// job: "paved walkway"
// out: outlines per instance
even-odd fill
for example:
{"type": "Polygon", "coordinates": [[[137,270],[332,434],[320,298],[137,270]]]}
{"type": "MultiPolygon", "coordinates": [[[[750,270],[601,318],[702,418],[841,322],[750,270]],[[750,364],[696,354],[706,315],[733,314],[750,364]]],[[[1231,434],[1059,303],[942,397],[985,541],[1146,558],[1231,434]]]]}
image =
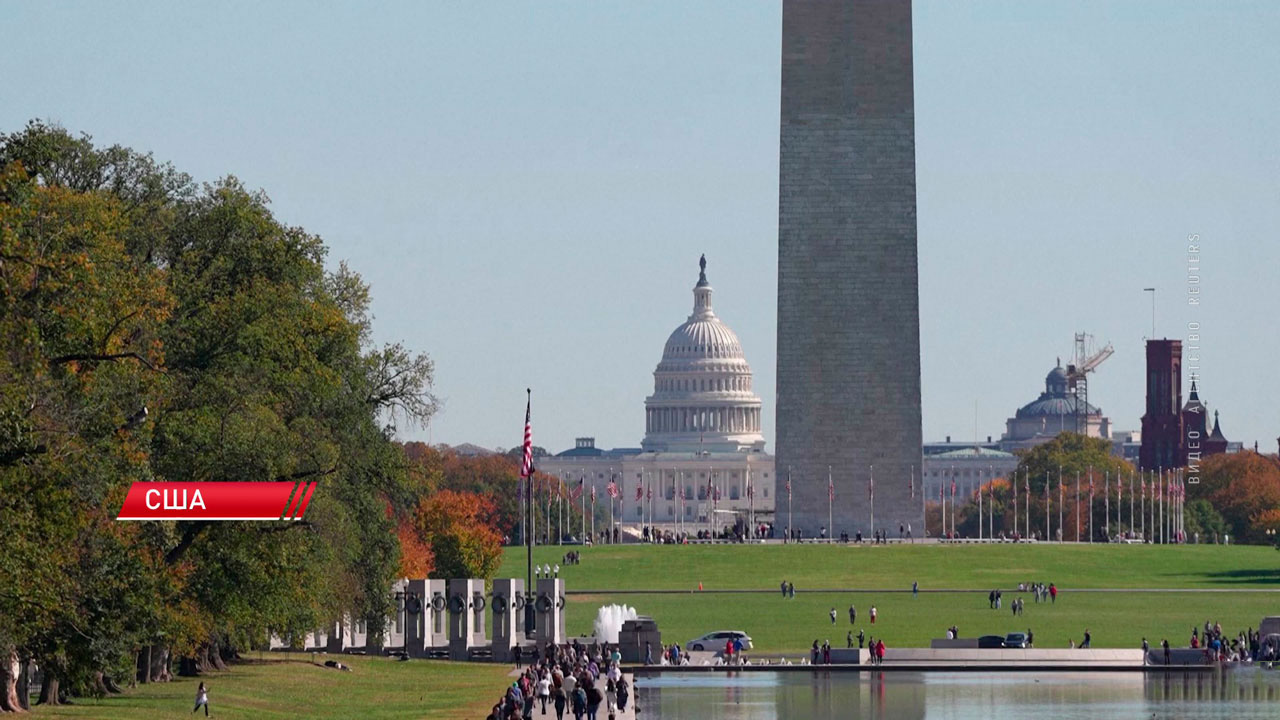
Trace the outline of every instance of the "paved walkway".
{"type": "MultiPolygon", "coordinates": [[[[636,693],[635,678],[633,672],[623,672],[623,677],[631,688],[626,707],[624,711],[615,713],[615,720],[637,720],[635,704],[636,693]]],[[[533,715],[535,719],[548,718],[555,719],[554,709],[549,702],[545,715],[540,712],[541,702],[535,702],[533,715]]],[[[598,720],[607,720],[608,714],[606,706],[602,704],[598,713],[598,720]]],[[[513,669],[507,676],[516,679],[522,674],[523,670],[513,669]]],[[[571,718],[572,714],[567,708],[564,717],[571,718]]],[[[495,697],[499,691],[495,688],[495,697]]]]}

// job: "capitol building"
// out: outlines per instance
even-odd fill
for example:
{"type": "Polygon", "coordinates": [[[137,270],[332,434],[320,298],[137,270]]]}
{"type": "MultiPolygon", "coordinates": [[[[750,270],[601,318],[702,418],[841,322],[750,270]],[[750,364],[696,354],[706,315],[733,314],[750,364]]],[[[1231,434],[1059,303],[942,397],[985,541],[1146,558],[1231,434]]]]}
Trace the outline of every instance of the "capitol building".
{"type": "Polygon", "coordinates": [[[704,256],[693,292],[693,308],[688,318],[669,335],[654,373],[654,392],[644,400],[645,435],[639,448],[600,449],[589,436],[578,438],[574,448],[536,460],[538,470],[572,483],[584,478],[588,487],[595,487],[600,502],[608,502],[607,486],[611,479],[619,484],[619,494],[614,510],[624,529],[648,525],[674,531],[724,528],[738,522],[772,522],[775,497],[774,458],[764,452],[761,398],[753,391],[751,370],[737,335],[714,312],[704,256]]]}

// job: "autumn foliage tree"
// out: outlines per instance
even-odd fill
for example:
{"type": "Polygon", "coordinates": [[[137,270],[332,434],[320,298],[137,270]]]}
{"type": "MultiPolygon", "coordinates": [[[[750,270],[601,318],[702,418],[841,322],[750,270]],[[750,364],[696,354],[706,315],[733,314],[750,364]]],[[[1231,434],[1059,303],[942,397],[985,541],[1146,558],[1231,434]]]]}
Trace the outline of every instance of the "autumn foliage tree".
{"type": "Polygon", "coordinates": [[[1241,542],[1262,544],[1269,540],[1265,532],[1274,520],[1275,511],[1280,508],[1280,467],[1272,458],[1250,451],[1213,455],[1202,461],[1199,483],[1187,485],[1188,499],[1205,499],[1218,511],[1227,524],[1232,537],[1241,542]]]}
{"type": "Polygon", "coordinates": [[[435,559],[434,577],[453,578],[493,578],[501,562],[501,537],[488,520],[494,513],[492,501],[478,493],[440,490],[423,498],[417,508],[415,520],[419,536],[427,542],[435,559]]]}

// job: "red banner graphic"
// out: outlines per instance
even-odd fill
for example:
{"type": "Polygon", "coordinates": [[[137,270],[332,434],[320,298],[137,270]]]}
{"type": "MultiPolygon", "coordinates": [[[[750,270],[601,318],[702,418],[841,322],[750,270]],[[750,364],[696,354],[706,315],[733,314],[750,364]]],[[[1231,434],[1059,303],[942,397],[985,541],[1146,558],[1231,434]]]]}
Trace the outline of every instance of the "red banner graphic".
{"type": "Polygon", "coordinates": [[[117,520],[299,520],[303,517],[317,482],[133,482],[117,520]]]}

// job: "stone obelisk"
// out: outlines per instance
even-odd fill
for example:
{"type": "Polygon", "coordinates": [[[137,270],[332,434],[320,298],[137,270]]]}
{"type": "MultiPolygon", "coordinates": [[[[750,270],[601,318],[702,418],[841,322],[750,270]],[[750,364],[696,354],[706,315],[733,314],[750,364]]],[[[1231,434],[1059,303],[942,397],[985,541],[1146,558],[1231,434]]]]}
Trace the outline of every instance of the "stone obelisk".
{"type": "Polygon", "coordinates": [[[814,538],[828,522],[828,471],[835,489],[828,537],[844,532],[869,534],[873,528],[897,537],[900,526],[910,525],[915,538],[922,537],[921,452],[921,409],[911,5],[910,0],[783,0],[780,154],[776,446],[776,471],[780,487],[791,473],[795,527],[814,538]]]}

